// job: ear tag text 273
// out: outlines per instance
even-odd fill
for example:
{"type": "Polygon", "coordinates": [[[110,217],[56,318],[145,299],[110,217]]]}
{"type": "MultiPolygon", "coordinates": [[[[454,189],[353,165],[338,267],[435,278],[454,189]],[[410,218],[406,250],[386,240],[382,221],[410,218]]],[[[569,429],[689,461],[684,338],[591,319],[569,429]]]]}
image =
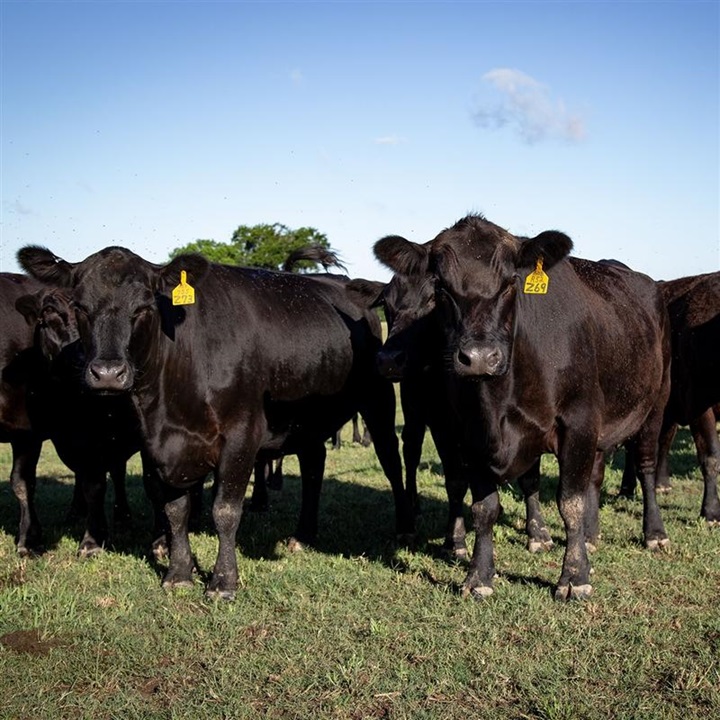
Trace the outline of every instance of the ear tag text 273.
{"type": "Polygon", "coordinates": [[[526,277],[523,292],[526,294],[546,294],[548,290],[549,280],[548,276],[543,270],[543,258],[538,258],[535,269],[526,277]]]}
{"type": "Polygon", "coordinates": [[[187,283],[187,274],[185,270],[182,270],[180,274],[180,284],[173,289],[172,294],[172,305],[187,305],[195,303],[195,289],[187,283]]]}

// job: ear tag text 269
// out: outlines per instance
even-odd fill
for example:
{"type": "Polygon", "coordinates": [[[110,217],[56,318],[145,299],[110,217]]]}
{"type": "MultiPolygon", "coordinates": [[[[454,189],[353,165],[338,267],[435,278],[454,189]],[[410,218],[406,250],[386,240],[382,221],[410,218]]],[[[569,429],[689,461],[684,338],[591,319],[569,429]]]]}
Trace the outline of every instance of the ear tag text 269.
{"type": "Polygon", "coordinates": [[[187,274],[185,270],[182,270],[180,274],[180,284],[173,289],[172,294],[172,305],[187,305],[195,303],[195,289],[187,283],[187,274]]]}
{"type": "Polygon", "coordinates": [[[526,294],[547,294],[549,282],[549,277],[543,270],[543,258],[538,258],[535,269],[526,277],[523,292],[526,294]]]}

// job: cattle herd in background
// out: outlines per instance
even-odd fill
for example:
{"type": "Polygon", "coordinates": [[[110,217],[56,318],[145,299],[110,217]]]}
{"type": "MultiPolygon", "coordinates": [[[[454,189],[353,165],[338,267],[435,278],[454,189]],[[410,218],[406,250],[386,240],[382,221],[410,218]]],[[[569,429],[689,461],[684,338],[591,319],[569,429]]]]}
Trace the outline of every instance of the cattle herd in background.
{"type": "Polygon", "coordinates": [[[429,428],[443,466],[448,502],[446,549],[453,557],[466,558],[464,502],[469,489],[475,540],[462,593],[480,598],[494,592],[493,526],[500,514],[498,485],[516,480],[525,496],[528,548],[536,552],[553,546],[539,504],[540,456],[552,452],[559,461],[557,502],[567,535],[556,599],[586,598],[592,591],[588,553],[598,542],[600,492],[607,453],[624,445],[627,463],[620,493],[632,496],[637,478],[642,486],[644,539],[648,549],[668,544],[655,493],[669,486],[667,456],[678,425],[690,425],[704,482],[701,514],[709,524],[720,524],[717,478],[720,454],[716,422],[720,399],[720,271],[658,283],[616,261],[593,262],[569,256],[573,242],[563,233],[548,230],[533,238],[516,237],[479,215],[469,215],[422,245],[391,235],[375,243],[375,257],[395,274],[387,284],[327,273],[305,275],[213,264],[198,255],[179,256],[161,267],[119,247],[108,247],[78,263],[67,262],[43,248],[28,245],[17,254],[26,275],[0,273],[1,330],[0,440],[12,444],[11,485],[20,505],[16,552],[25,556],[42,548],[41,530],[34,502],[37,463],[43,441],[49,439],[76,478],[72,510],[86,519],[79,554],[96,555],[109,538],[104,506],[108,474],[114,483],[115,520],[128,518],[124,481],[126,460],[140,451],[145,489],[154,511],[153,551],[170,555],[165,587],[191,585],[194,571],[189,536],[205,478],[214,480],[212,514],[218,538],[218,554],[206,591],[209,596],[233,599],[238,583],[235,540],[247,487],[254,470],[253,505],[266,506],[266,484],[279,482],[268,470],[287,453],[298,456],[302,486],[299,520],[290,544],[294,549],[315,541],[327,440],[359,413],[394,495],[396,534],[411,538],[419,502],[416,476],[425,430],[429,428]],[[402,436],[405,482],[396,432],[394,382],[399,382],[404,421],[402,436]],[[377,306],[384,307],[389,333],[383,345],[377,306]]]}

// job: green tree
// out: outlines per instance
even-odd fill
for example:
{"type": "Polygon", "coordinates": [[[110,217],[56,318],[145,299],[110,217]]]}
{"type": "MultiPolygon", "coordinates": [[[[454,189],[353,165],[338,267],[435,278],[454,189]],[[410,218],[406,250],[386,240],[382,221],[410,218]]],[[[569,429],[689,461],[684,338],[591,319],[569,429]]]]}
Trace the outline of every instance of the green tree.
{"type": "MultiPolygon", "coordinates": [[[[281,269],[283,264],[292,251],[308,246],[314,245],[329,249],[329,243],[326,235],[311,227],[303,227],[295,230],[279,223],[249,226],[245,225],[239,226],[228,243],[219,242],[212,240],[202,239],[175,249],[170,254],[171,259],[183,253],[193,252],[201,254],[213,262],[236,265],[258,267],[275,270],[281,269]]],[[[302,261],[297,264],[297,269],[314,268],[314,263],[302,261]]]]}

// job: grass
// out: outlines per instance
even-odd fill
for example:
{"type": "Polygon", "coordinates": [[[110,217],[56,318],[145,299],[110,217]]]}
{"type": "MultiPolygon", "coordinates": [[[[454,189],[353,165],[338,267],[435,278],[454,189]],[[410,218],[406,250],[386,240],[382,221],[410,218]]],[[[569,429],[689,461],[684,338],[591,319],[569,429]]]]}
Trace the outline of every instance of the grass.
{"type": "MultiPolygon", "coordinates": [[[[193,588],[166,593],[159,587],[163,569],[147,558],[151,521],[141,487],[139,462],[132,460],[128,484],[135,521],[113,537],[113,548],[94,560],[82,561],[75,556],[81,530],[64,523],[73,481],[48,444],[44,447],[37,497],[47,548],[41,557],[20,561],[13,550],[18,508],[7,481],[0,483],[0,719],[17,720],[268,718],[307,720],[313,718],[418,720],[464,718],[707,718],[720,715],[720,532],[698,519],[703,487],[688,434],[682,433],[671,457],[674,490],[658,499],[672,544],[670,551],[652,555],[641,545],[641,500],[617,501],[622,463],[610,462],[601,514],[603,541],[593,557],[595,595],[584,603],[557,604],[551,599],[563,554],[563,531],[553,499],[558,468],[551,457],[544,459],[544,511],[557,546],[547,554],[529,555],[523,542],[523,504],[513,488],[502,489],[503,516],[495,532],[499,576],[494,596],[481,602],[459,597],[465,567],[445,560],[440,552],[446,513],[443,480],[432,443],[427,439],[419,480],[422,506],[415,548],[395,547],[391,493],[372,450],[349,445],[329,453],[321,506],[320,538],[315,549],[291,555],[283,542],[293,531],[299,504],[299,479],[294,457],[285,462],[286,480],[283,493],[272,493],[269,513],[244,515],[238,537],[240,591],[234,604],[205,601],[201,576],[193,588]]],[[[217,546],[206,511],[204,529],[190,537],[202,574],[211,570],[217,546]]],[[[0,446],[0,474],[9,477],[10,446],[0,446]]]]}

